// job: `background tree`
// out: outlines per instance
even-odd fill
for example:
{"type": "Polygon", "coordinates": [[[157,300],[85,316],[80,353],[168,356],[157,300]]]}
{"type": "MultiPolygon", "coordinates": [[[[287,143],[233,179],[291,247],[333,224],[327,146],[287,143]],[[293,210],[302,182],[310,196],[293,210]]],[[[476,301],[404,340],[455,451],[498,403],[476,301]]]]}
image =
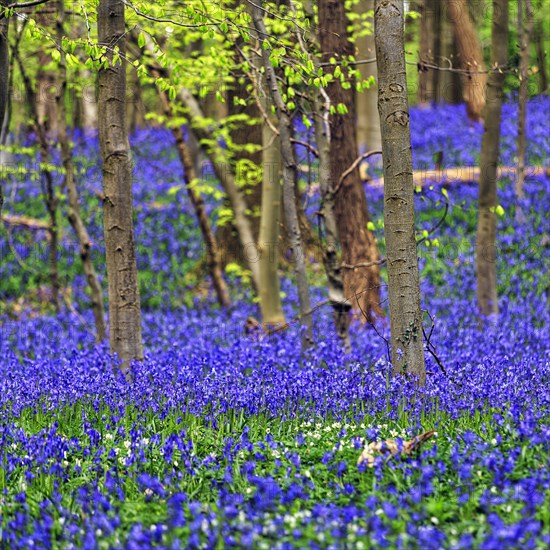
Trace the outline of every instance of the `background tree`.
{"type": "MultiPolygon", "coordinates": [[[[57,126],[57,134],[61,151],[61,158],[65,173],[64,178],[64,184],[67,189],[68,211],[68,219],[78,239],[80,256],[83,268],[91,295],[92,312],[94,316],[96,331],[96,342],[103,342],[107,335],[106,330],[103,294],[91,256],[92,248],[92,242],[80,212],[79,196],[75,176],[75,172],[67,125],[66,93],[67,85],[67,77],[66,54],[62,47],[59,51],[59,57],[57,73],[58,77],[58,84],[56,101],[59,120],[57,126]]],[[[58,0],[57,5],[57,19],[56,23],[58,44],[62,44],[65,33],[65,9],[64,0],[58,0]]]]}
{"type": "Polygon", "coordinates": [[[530,0],[518,0],[518,26],[520,55],[519,76],[520,82],[518,102],[518,138],[517,142],[518,160],[518,165],[516,181],[516,195],[520,198],[524,197],[525,162],[526,152],[526,121],[528,94],[529,65],[530,53],[531,37],[533,29],[533,10],[530,0]]]}
{"type": "Polygon", "coordinates": [[[98,73],[99,86],[98,115],[99,139],[103,165],[104,201],[104,231],[108,285],[111,352],[117,354],[122,363],[122,370],[127,371],[131,361],[144,359],[141,332],[141,313],[134,240],[132,193],[132,172],[131,155],[126,126],[126,71],[124,62],[126,34],[123,0],[101,0],[98,9],[98,42],[104,49],[101,66],[98,73]]]}
{"type": "Polygon", "coordinates": [[[508,0],[493,0],[491,61],[490,65],[493,69],[488,77],[486,95],[486,106],[484,115],[485,127],[482,142],[480,161],[479,206],[476,253],[477,287],[478,304],[481,315],[485,317],[498,315],[496,256],[497,169],[500,143],[501,110],[503,98],[503,88],[505,76],[501,68],[506,66],[508,58],[508,0]]]}
{"type": "Polygon", "coordinates": [[[463,70],[462,77],[462,88],[463,98],[466,104],[468,116],[472,121],[479,121],[485,104],[485,94],[486,76],[483,72],[483,54],[474,23],[470,17],[468,0],[453,0],[448,3],[448,13],[453,29],[457,50],[459,67],[463,70]]]}
{"type": "Polygon", "coordinates": [[[384,175],[384,229],[386,239],[393,373],[413,374],[417,376],[420,384],[424,384],[426,375],[424,352],[418,264],[415,231],[414,188],[413,180],[409,114],[404,48],[404,0],[375,0],[375,36],[379,81],[379,109],[382,135],[384,175]]]}
{"type": "Polygon", "coordinates": [[[355,133],[354,89],[357,77],[348,64],[354,53],[354,49],[347,32],[347,19],[344,4],[337,0],[319,0],[318,5],[319,27],[319,39],[322,61],[327,64],[325,71],[334,77],[328,81],[326,89],[331,102],[330,129],[330,173],[335,196],[334,202],[336,219],[342,247],[343,279],[346,298],[359,309],[363,310],[370,322],[382,314],[379,291],[380,283],[378,250],[374,236],[368,228],[369,217],[366,198],[356,161],[358,152],[355,133]],[[330,58],[335,58],[336,65],[330,65],[330,58]],[[342,71],[341,65],[348,68],[342,71]]]}

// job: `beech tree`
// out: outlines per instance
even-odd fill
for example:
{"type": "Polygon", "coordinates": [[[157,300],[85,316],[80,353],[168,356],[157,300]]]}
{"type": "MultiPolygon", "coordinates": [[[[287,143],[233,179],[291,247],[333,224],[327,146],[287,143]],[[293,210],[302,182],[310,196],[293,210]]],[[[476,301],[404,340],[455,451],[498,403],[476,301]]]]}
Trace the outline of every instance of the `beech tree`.
{"type": "MultiPolygon", "coordinates": [[[[358,152],[355,131],[354,86],[357,79],[352,71],[341,79],[337,73],[328,83],[326,89],[331,102],[330,129],[330,172],[331,182],[334,192],[334,210],[342,247],[343,281],[346,298],[365,313],[370,322],[378,316],[382,315],[379,290],[380,282],[378,250],[374,236],[368,228],[369,216],[365,194],[356,162],[358,152]]],[[[330,65],[330,59],[334,58],[338,66],[347,65],[354,52],[354,48],[348,37],[347,28],[348,23],[344,4],[339,0],[318,0],[319,38],[322,61],[328,65],[325,69],[326,73],[334,75],[335,67],[330,65]]]]}
{"type": "Polygon", "coordinates": [[[533,12],[530,0],[518,0],[518,20],[520,59],[519,76],[520,80],[518,108],[518,137],[517,141],[518,161],[518,165],[516,181],[516,195],[520,198],[524,197],[525,162],[526,154],[526,121],[528,94],[528,86],[530,49],[531,37],[533,29],[533,12]]]}
{"type": "Polygon", "coordinates": [[[132,174],[131,153],[127,134],[126,117],[126,73],[124,64],[126,35],[123,0],[100,0],[98,11],[98,32],[99,44],[105,49],[98,75],[99,89],[98,108],[98,124],[104,187],[104,230],[110,318],[110,344],[112,353],[116,353],[122,361],[122,370],[126,372],[131,361],[144,359],[141,331],[141,314],[134,239],[132,193],[132,174]]]}
{"type": "MultiPolygon", "coordinates": [[[[80,256],[91,295],[92,312],[94,316],[96,331],[96,342],[102,342],[106,337],[105,313],[104,309],[103,294],[91,256],[92,242],[80,212],[80,205],[70,142],[67,127],[67,115],[66,102],[67,78],[66,53],[62,48],[59,52],[58,73],[58,86],[56,99],[57,107],[57,112],[59,119],[57,124],[58,138],[61,150],[61,159],[65,172],[64,181],[67,189],[68,201],[68,219],[78,239],[80,256]]],[[[57,4],[58,13],[56,22],[58,43],[61,44],[65,31],[65,9],[64,0],[59,0],[57,4]]]]}
{"type": "Polygon", "coordinates": [[[419,384],[424,384],[426,375],[424,353],[418,265],[415,232],[414,190],[410,133],[410,122],[407,91],[404,40],[404,0],[375,0],[375,37],[379,84],[379,98],[378,102],[382,136],[384,176],[384,222],[387,256],[392,358],[393,372],[418,376],[419,384]]]}
{"type": "Polygon", "coordinates": [[[463,98],[466,104],[468,116],[473,121],[479,121],[485,104],[485,92],[486,76],[483,70],[483,54],[475,26],[469,13],[469,0],[454,0],[448,3],[448,13],[453,29],[460,68],[465,71],[462,75],[462,88],[463,98]]]}
{"type": "Polygon", "coordinates": [[[476,249],[477,295],[479,309],[482,317],[496,316],[498,312],[496,259],[496,243],[497,171],[500,143],[501,112],[503,97],[504,73],[499,69],[507,65],[508,39],[508,0],[493,0],[491,67],[495,67],[488,76],[486,91],[487,100],[484,114],[485,126],[482,142],[480,161],[479,206],[476,249]]]}

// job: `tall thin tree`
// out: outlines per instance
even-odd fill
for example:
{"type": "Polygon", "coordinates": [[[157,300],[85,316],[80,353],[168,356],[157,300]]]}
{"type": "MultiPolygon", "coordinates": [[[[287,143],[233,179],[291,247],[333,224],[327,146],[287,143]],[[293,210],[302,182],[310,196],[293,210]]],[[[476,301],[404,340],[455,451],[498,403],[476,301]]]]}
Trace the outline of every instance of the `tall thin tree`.
{"type": "Polygon", "coordinates": [[[468,116],[473,121],[479,121],[485,104],[485,94],[486,76],[483,70],[483,53],[474,23],[470,16],[468,0],[454,0],[448,3],[448,14],[453,28],[460,66],[463,70],[462,85],[463,98],[466,104],[468,116]]]}
{"type": "MultiPolygon", "coordinates": [[[[57,125],[58,135],[61,151],[61,159],[65,171],[64,182],[67,189],[68,201],[68,219],[78,239],[80,256],[91,295],[92,312],[94,316],[96,331],[96,342],[102,342],[106,337],[105,314],[103,300],[103,293],[92,259],[92,242],[80,211],[80,203],[76,181],[71,147],[67,129],[67,117],[66,100],[67,78],[66,53],[61,48],[58,67],[57,112],[59,119],[57,125]]],[[[65,34],[65,5],[64,0],[58,0],[57,19],[56,23],[58,44],[62,44],[62,40],[65,34]]]]}
{"type": "Polygon", "coordinates": [[[506,65],[508,56],[508,0],[493,0],[491,67],[495,67],[491,72],[487,80],[486,105],[484,114],[485,126],[482,142],[480,161],[479,204],[476,251],[477,295],[479,309],[482,317],[496,316],[498,311],[496,257],[496,227],[497,187],[497,166],[499,157],[501,112],[505,74],[501,69],[506,65]]]}
{"type": "Polygon", "coordinates": [[[98,73],[99,88],[98,113],[98,122],[104,186],[104,232],[108,286],[110,322],[110,341],[111,351],[117,354],[122,363],[122,370],[127,371],[131,361],[143,359],[140,299],[135,252],[132,195],[132,170],[131,153],[127,134],[125,102],[126,98],[125,44],[126,36],[123,0],[100,0],[98,11],[98,28],[99,44],[106,49],[103,58],[104,63],[98,73]]]}
{"type": "Polygon", "coordinates": [[[287,107],[283,99],[274,68],[271,61],[271,49],[265,39],[268,35],[263,18],[262,0],[254,5],[252,20],[261,46],[262,58],[267,84],[278,120],[278,128],[280,136],[282,161],[283,199],[284,211],[291,248],[297,285],[302,327],[302,348],[310,347],[313,343],[312,316],[304,253],[295,197],[295,190],[297,182],[297,164],[291,140],[291,121],[287,107]]]}
{"type": "Polygon", "coordinates": [[[518,26],[519,36],[520,58],[519,75],[520,81],[518,103],[518,125],[517,148],[518,163],[516,181],[516,194],[519,198],[523,198],[524,194],[525,167],[526,153],[526,123],[528,92],[529,65],[531,38],[533,27],[533,12],[530,0],[518,0],[518,26]]]}
{"type": "Polygon", "coordinates": [[[382,135],[384,175],[384,219],[387,255],[392,356],[393,372],[417,375],[420,384],[424,384],[426,375],[424,353],[418,265],[415,232],[414,192],[410,130],[410,122],[407,91],[404,40],[404,0],[375,0],[375,38],[379,80],[379,111],[382,135]]]}
{"type": "MultiPolygon", "coordinates": [[[[380,283],[378,248],[373,234],[368,228],[369,216],[365,194],[356,162],[358,151],[355,132],[354,76],[344,86],[337,74],[327,85],[327,92],[334,111],[330,118],[330,173],[335,195],[334,200],[334,210],[342,245],[343,281],[346,298],[357,308],[363,310],[370,321],[382,314],[379,291],[380,283]]],[[[323,61],[327,63],[327,72],[334,72],[334,68],[329,65],[330,58],[335,58],[340,66],[354,53],[354,47],[349,38],[347,30],[348,22],[344,4],[339,0],[318,0],[319,28],[319,41],[323,61]]]]}

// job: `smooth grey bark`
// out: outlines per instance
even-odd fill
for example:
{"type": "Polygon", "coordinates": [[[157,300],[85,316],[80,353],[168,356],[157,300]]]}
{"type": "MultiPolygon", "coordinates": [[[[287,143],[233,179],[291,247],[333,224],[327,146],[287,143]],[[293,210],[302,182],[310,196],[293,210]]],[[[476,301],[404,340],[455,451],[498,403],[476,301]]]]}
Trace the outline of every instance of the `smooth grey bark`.
{"type": "Polygon", "coordinates": [[[132,163],[126,123],[126,73],[123,61],[126,49],[124,6],[123,0],[100,0],[98,11],[98,32],[99,44],[107,48],[105,55],[109,67],[99,69],[98,125],[103,175],[104,197],[104,232],[108,286],[110,322],[110,351],[117,354],[122,363],[121,369],[127,373],[131,360],[143,360],[143,353],[140,300],[134,238],[132,192],[132,163]],[[119,51],[121,60],[115,63],[113,59],[115,48],[119,51]]]}
{"type": "Polygon", "coordinates": [[[379,79],[379,111],[382,135],[384,175],[384,219],[388,275],[392,356],[393,372],[418,376],[418,384],[424,384],[426,375],[424,353],[418,265],[415,232],[414,190],[410,133],[410,122],[407,90],[404,45],[404,0],[375,0],[375,37],[379,79]]]}
{"type": "MultiPolygon", "coordinates": [[[[378,92],[376,84],[373,84],[368,89],[356,94],[356,105],[357,125],[356,134],[359,153],[362,154],[369,150],[381,150],[381,140],[380,123],[377,106],[378,98],[378,92]]],[[[358,51],[357,59],[370,59],[375,57],[374,31],[370,34],[356,38],[356,47],[358,51]]],[[[358,66],[362,80],[367,80],[373,76],[377,81],[377,68],[376,63],[369,63],[358,66]]],[[[361,0],[356,9],[360,14],[374,10],[374,0],[361,0]]],[[[372,32],[374,22],[372,20],[372,32]]]]}
{"type": "MultiPolygon", "coordinates": [[[[67,130],[67,119],[66,98],[67,80],[66,53],[61,48],[58,69],[58,94],[56,98],[58,115],[59,119],[57,124],[62,163],[65,171],[65,177],[64,182],[67,189],[68,201],[68,219],[77,237],[79,244],[79,250],[84,272],[91,295],[91,303],[96,329],[96,342],[103,342],[107,336],[103,298],[103,292],[91,256],[92,242],[80,212],[80,203],[73,165],[72,152],[67,130]]],[[[64,0],[59,0],[56,25],[58,43],[61,44],[64,33],[65,15],[64,0]]]]}
{"type": "MultiPolygon", "coordinates": [[[[262,187],[260,223],[258,243],[260,284],[259,289],[260,304],[263,326],[268,329],[284,325],[286,321],[282,307],[278,269],[281,203],[281,165],[280,142],[279,137],[274,135],[270,127],[265,122],[262,126],[262,187]]],[[[265,102],[266,111],[269,112],[271,103],[266,97],[265,102]]]]}
{"type": "MultiPolygon", "coordinates": [[[[477,292],[479,311],[483,317],[496,317],[498,310],[496,259],[496,214],[495,209],[497,205],[497,166],[499,157],[501,112],[505,74],[498,70],[493,70],[487,80],[486,105],[484,113],[485,124],[480,159],[479,204],[476,252],[477,292]]],[[[504,67],[508,60],[508,0],[493,0],[493,7],[491,66],[504,67]]]]}
{"type": "Polygon", "coordinates": [[[531,37],[533,29],[533,12],[530,0],[518,0],[518,23],[520,55],[519,76],[520,80],[518,104],[518,124],[517,147],[518,164],[517,171],[515,191],[518,198],[524,198],[525,163],[526,155],[526,116],[527,112],[529,67],[531,37]]]}
{"type": "Polygon", "coordinates": [[[278,84],[275,71],[270,61],[271,49],[263,40],[268,34],[263,19],[262,1],[258,0],[253,9],[253,24],[258,35],[267,84],[277,114],[283,164],[282,174],[283,178],[283,206],[296,278],[302,327],[301,334],[302,348],[305,349],[313,345],[312,316],[304,253],[295,197],[295,190],[297,182],[297,164],[291,140],[292,134],[290,117],[278,84]]]}

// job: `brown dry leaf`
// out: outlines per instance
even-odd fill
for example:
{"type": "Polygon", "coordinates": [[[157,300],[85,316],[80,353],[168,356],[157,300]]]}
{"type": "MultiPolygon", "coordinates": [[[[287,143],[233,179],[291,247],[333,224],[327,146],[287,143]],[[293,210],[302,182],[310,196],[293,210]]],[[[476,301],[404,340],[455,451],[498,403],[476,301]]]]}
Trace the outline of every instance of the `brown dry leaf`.
{"type": "Polygon", "coordinates": [[[396,456],[401,452],[404,455],[410,455],[413,451],[417,449],[425,442],[432,438],[437,436],[437,431],[427,431],[408,441],[403,441],[401,451],[400,451],[398,442],[392,439],[383,441],[371,442],[363,451],[358,460],[358,465],[365,463],[369,467],[373,467],[375,462],[376,456],[381,455],[387,455],[386,460],[396,456]]]}

